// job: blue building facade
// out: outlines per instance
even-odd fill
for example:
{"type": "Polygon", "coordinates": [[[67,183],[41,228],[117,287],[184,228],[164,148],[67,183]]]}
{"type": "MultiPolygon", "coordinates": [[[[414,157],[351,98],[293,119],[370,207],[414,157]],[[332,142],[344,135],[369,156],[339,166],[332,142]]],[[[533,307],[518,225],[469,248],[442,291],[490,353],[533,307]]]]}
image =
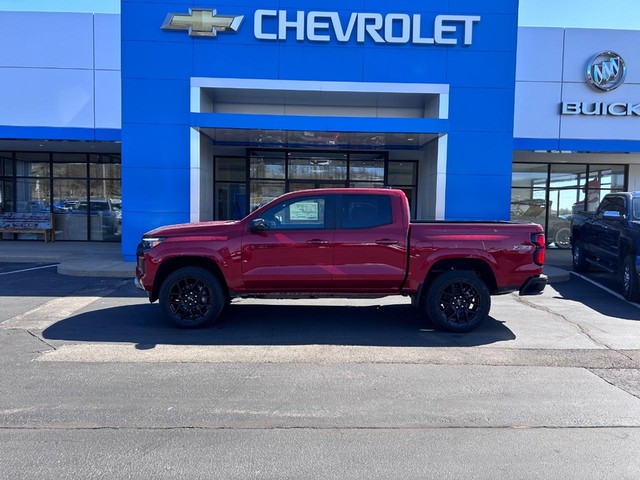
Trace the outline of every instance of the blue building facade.
{"type": "Polygon", "coordinates": [[[123,254],[131,259],[142,232],[161,224],[228,218],[247,211],[283,190],[326,185],[397,186],[394,177],[411,177],[404,181],[412,201],[413,215],[418,218],[472,219],[508,219],[511,177],[518,1],[434,1],[425,6],[412,2],[352,1],[294,2],[266,0],[209,4],[189,1],[157,2],[122,1],[122,150],[123,254]],[[219,208],[224,196],[232,195],[234,207],[219,208]],[[238,189],[217,183],[221,179],[237,179],[238,189]],[[492,194],[479,199],[473,196],[479,185],[492,194]]]}

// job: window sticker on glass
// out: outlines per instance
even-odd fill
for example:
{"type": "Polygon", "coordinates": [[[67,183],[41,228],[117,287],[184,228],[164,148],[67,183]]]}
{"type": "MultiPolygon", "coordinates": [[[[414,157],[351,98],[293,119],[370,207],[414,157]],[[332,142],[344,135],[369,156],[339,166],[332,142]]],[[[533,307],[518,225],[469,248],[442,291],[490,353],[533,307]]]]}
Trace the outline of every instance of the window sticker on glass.
{"type": "Polygon", "coordinates": [[[315,202],[298,202],[290,206],[290,220],[295,221],[319,221],[319,213],[318,204],[315,202]]]}

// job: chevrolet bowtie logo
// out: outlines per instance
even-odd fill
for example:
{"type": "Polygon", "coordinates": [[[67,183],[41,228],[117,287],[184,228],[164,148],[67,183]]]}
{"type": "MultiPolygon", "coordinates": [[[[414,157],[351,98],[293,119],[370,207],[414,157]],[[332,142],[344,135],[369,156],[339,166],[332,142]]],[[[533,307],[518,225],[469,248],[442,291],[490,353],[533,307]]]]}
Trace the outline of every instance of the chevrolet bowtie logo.
{"type": "Polygon", "coordinates": [[[218,32],[224,32],[228,30],[237,31],[243,20],[244,16],[234,16],[216,15],[216,10],[208,9],[189,9],[189,14],[169,13],[161,27],[164,30],[188,30],[190,36],[207,36],[216,37],[218,32]]]}

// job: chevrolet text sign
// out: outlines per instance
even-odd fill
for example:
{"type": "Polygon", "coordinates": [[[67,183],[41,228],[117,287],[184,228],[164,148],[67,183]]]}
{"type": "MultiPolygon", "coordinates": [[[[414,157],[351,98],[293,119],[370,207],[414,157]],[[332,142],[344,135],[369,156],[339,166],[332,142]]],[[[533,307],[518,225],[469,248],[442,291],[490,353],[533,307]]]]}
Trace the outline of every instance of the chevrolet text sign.
{"type": "Polygon", "coordinates": [[[464,45],[472,45],[474,24],[480,22],[481,16],[438,15],[430,22],[429,29],[423,22],[421,14],[412,14],[391,13],[384,15],[377,13],[352,13],[348,19],[341,19],[338,12],[304,11],[289,12],[285,10],[256,10],[254,17],[254,37],[260,40],[287,40],[289,35],[300,41],[330,42],[333,37],[339,42],[348,42],[354,38],[356,42],[363,43],[368,37],[376,43],[432,45],[456,45],[460,42],[457,35],[460,30],[464,45]],[[432,35],[425,33],[427,30],[432,31],[432,35]]]}

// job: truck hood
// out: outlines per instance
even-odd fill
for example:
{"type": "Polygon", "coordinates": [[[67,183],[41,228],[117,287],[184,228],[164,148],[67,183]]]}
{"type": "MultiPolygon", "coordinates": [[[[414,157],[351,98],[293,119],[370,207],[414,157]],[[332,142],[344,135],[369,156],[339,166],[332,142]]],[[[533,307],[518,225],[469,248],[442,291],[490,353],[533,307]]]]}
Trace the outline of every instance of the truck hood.
{"type": "Polygon", "coordinates": [[[222,234],[226,232],[230,226],[238,225],[239,221],[213,221],[211,222],[204,222],[177,224],[160,227],[157,228],[145,233],[143,237],[167,237],[190,236],[206,236],[222,234]]]}

